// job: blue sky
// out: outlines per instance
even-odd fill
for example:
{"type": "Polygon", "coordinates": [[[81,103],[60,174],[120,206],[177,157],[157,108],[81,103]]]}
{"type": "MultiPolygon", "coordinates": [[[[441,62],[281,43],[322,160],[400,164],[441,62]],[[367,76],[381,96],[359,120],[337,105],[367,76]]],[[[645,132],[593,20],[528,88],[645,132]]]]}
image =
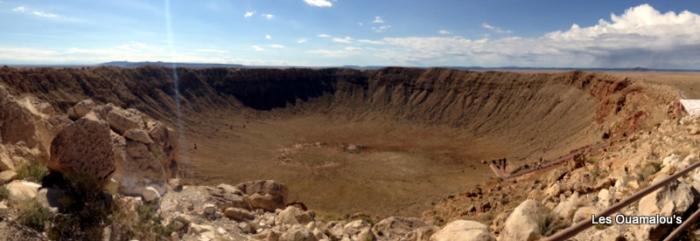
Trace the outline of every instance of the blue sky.
{"type": "Polygon", "coordinates": [[[465,66],[602,67],[698,68],[700,61],[700,4],[697,0],[679,1],[482,1],[458,0],[432,1],[384,0],[249,0],[153,1],[123,0],[119,1],[79,0],[53,1],[22,1],[0,0],[0,64],[91,64],[110,61],[165,61],[314,66],[351,65],[465,66]]]}

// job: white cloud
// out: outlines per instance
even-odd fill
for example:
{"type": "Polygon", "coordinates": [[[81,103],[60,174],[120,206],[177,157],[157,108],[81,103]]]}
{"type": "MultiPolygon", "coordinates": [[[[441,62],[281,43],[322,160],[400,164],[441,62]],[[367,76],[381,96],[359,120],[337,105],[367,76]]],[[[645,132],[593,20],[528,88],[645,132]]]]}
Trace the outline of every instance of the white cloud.
{"type": "MultiPolygon", "coordinates": [[[[644,4],[627,9],[622,15],[612,14],[609,20],[601,19],[595,25],[584,27],[574,24],[569,30],[551,32],[538,37],[505,37],[493,39],[471,39],[455,36],[385,38],[381,40],[387,45],[379,51],[373,51],[379,58],[399,64],[441,65],[472,65],[495,66],[515,65],[522,66],[577,67],[632,67],[667,68],[697,68],[700,64],[700,25],[700,15],[687,11],[678,13],[672,12],[661,13],[649,5],[644,4]]],[[[484,24],[485,28],[497,29],[494,25],[484,24]]]]}
{"type": "Polygon", "coordinates": [[[245,17],[243,18],[249,18],[254,16],[255,15],[255,11],[246,11],[243,16],[245,17]]]}
{"type": "Polygon", "coordinates": [[[256,51],[261,52],[266,50],[264,48],[257,45],[253,45],[252,48],[256,51]]]}
{"type": "Polygon", "coordinates": [[[381,33],[385,32],[391,28],[391,25],[380,25],[378,26],[374,26],[373,25],[372,30],[377,33],[381,33]]]}
{"type": "Polygon", "coordinates": [[[260,16],[263,16],[265,19],[270,20],[271,20],[276,16],[272,14],[263,14],[260,16]]]}
{"type": "Polygon", "coordinates": [[[28,11],[25,9],[27,8],[23,6],[19,6],[12,9],[13,12],[24,12],[28,11]]]}
{"type": "Polygon", "coordinates": [[[452,34],[449,30],[441,29],[442,30],[438,30],[438,34],[443,35],[450,35],[452,34]]]}
{"type": "Polygon", "coordinates": [[[324,33],[316,35],[320,38],[331,38],[331,36],[327,34],[324,33]]]}
{"type": "Polygon", "coordinates": [[[379,45],[383,45],[384,43],[383,41],[379,40],[360,39],[358,39],[357,42],[360,43],[366,44],[379,45]]]}
{"type": "Polygon", "coordinates": [[[323,57],[330,58],[346,58],[358,55],[360,54],[362,49],[361,48],[348,46],[343,48],[337,49],[317,49],[309,51],[309,53],[319,55],[323,57]]]}
{"type": "Polygon", "coordinates": [[[0,62],[29,63],[47,64],[56,63],[95,63],[119,60],[132,61],[165,61],[188,62],[230,63],[241,62],[241,59],[232,59],[226,51],[221,49],[215,51],[198,49],[191,51],[184,51],[174,54],[161,44],[150,44],[138,42],[129,42],[114,46],[108,46],[97,48],[69,48],[61,49],[39,48],[30,48],[0,47],[0,62]]]}
{"type": "Polygon", "coordinates": [[[373,25],[375,25],[371,27],[372,31],[376,32],[377,33],[381,33],[385,32],[391,28],[391,25],[385,24],[386,22],[383,18],[379,16],[375,16],[375,17],[372,22],[373,25]]]}
{"type": "Polygon", "coordinates": [[[302,44],[308,42],[308,39],[304,38],[299,38],[297,41],[298,44],[302,44]]]}
{"type": "Polygon", "coordinates": [[[266,40],[271,40],[272,38],[272,36],[268,34],[267,34],[264,36],[266,40]]]}
{"type": "Polygon", "coordinates": [[[29,8],[24,6],[18,6],[12,9],[13,10],[11,11],[19,13],[28,14],[38,17],[45,18],[59,18],[60,16],[56,14],[44,11],[32,9],[29,8]]]}
{"type": "Polygon", "coordinates": [[[506,33],[508,34],[513,32],[511,30],[503,29],[499,27],[492,25],[486,22],[484,22],[481,24],[482,28],[483,28],[495,33],[506,33]]]}
{"type": "Polygon", "coordinates": [[[349,37],[350,36],[346,36],[341,38],[340,37],[336,37],[332,39],[333,42],[345,44],[351,44],[353,42],[353,38],[349,37]]]}
{"type": "Polygon", "coordinates": [[[321,7],[323,8],[328,7],[332,7],[333,4],[330,1],[326,0],[304,0],[305,3],[311,6],[317,7],[321,7]]]}
{"type": "Polygon", "coordinates": [[[271,44],[267,46],[271,47],[269,48],[281,49],[286,47],[286,46],[279,44],[271,44]]]}

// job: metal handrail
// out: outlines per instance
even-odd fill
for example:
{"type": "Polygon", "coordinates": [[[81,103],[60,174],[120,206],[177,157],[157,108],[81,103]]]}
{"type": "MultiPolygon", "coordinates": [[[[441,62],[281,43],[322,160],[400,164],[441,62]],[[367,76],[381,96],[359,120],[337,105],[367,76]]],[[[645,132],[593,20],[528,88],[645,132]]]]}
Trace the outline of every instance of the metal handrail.
{"type": "MultiPolygon", "coordinates": [[[[606,217],[611,215],[623,208],[637,201],[655,190],[667,185],[673,181],[700,166],[700,160],[690,165],[684,169],[649,186],[628,197],[613,205],[596,216],[606,217]]],[[[568,239],[594,225],[590,220],[583,220],[563,230],[558,232],[551,236],[543,238],[546,241],[563,241],[568,239]]]]}
{"type": "Polygon", "coordinates": [[[686,229],[693,225],[695,220],[697,220],[700,216],[700,208],[694,212],[691,216],[675,229],[663,240],[666,241],[672,241],[686,229]]]}

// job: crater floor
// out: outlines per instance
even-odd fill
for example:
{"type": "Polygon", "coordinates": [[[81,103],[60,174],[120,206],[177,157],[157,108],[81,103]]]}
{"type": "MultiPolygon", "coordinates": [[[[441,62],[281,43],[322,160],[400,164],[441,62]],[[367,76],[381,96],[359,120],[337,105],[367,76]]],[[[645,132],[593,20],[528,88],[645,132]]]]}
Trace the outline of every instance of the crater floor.
{"type": "Polygon", "coordinates": [[[256,117],[246,117],[242,114],[215,112],[196,119],[200,122],[187,123],[186,152],[195,168],[194,179],[211,183],[225,182],[232,183],[261,178],[278,180],[289,184],[291,200],[302,201],[311,208],[325,215],[341,215],[362,212],[374,215],[418,215],[436,201],[448,194],[464,190],[467,186],[482,182],[493,176],[487,166],[481,164],[480,160],[500,157],[510,151],[488,139],[476,138],[464,131],[449,127],[419,125],[382,120],[346,120],[320,115],[305,115],[276,118],[256,117]]]}

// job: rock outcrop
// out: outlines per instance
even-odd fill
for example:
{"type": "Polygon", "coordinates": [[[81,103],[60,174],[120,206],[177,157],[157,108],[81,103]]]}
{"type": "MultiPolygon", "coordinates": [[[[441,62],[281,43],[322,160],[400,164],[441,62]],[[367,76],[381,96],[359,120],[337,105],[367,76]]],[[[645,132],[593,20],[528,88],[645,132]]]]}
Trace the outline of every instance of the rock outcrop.
{"type": "MultiPolygon", "coordinates": [[[[157,193],[161,194],[166,191],[167,181],[177,175],[175,140],[174,133],[163,124],[134,109],[124,109],[111,104],[103,105],[96,105],[92,100],[83,100],[74,106],[69,113],[75,118],[79,118],[72,126],[79,125],[84,125],[85,118],[105,124],[98,129],[93,130],[95,136],[99,135],[100,141],[92,144],[97,146],[91,151],[103,153],[99,157],[106,162],[113,162],[114,169],[108,165],[103,168],[101,172],[111,172],[109,176],[116,180],[119,185],[119,192],[130,195],[143,195],[146,191],[152,194],[153,190],[146,190],[147,187],[156,189],[157,193]]],[[[49,167],[58,171],[62,171],[59,167],[60,160],[55,160],[53,156],[49,167]]],[[[88,139],[83,138],[83,143],[78,140],[72,144],[79,143],[88,144],[92,142],[88,139]]],[[[60,155],[63,151],[55,151],[60,155]]]]}

